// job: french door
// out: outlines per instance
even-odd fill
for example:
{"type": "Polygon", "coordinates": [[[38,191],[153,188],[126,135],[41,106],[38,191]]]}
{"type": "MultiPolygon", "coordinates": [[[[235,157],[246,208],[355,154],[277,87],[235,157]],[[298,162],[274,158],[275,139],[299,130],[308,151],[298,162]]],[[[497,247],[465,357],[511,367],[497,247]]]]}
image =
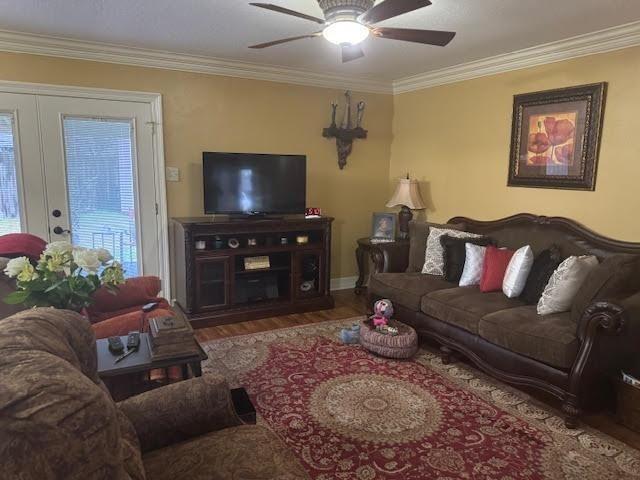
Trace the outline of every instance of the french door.
{"type": "Polygon", "coordinates": [[[145,274],[160,275],[162,264],[158,215],[157,173],[154,164],[152,109],[150,103],[59,96],[0,93],[0,234],[12,231],[23,231],[35,234],[50,241],[67,240],[76,245],[92,248],[106,248],[122,263],[128,277],[145,274]]]}

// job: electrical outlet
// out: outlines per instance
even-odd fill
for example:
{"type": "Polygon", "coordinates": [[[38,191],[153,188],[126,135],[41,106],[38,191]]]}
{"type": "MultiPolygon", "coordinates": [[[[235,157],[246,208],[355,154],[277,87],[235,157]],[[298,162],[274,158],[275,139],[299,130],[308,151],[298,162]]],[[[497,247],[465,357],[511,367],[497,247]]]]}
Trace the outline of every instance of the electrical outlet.
{"type": "Polygon", "coordinates": [[[166,170],[166,180],[169,182],[179,182],[180,180],[180,169],[176,167],[167,167],[166,170]]]}

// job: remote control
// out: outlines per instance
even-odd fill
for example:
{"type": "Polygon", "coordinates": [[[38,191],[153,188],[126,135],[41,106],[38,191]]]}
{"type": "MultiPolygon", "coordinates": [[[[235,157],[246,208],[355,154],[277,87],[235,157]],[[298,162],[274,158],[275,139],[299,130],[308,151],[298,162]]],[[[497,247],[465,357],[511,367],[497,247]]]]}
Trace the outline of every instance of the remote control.
{"type": "Polygon", "coordinates": [[[108,347],[111,353],[116,354],[121,354],[124,350],[124,345],[120,337],[119,336],[115,336],[113,337],[109,337],[108,340],[108,347]]]}
{"type": "Polygon", "coordinates": [[[159,303],[157,302],[153,302],[146,304],[142,307],[142,311],[146,313],[147,313],[153,310],[158,307],[159,303]]]}
{"type": "Polygon", "coordinates": [[[127,349],[130,350],[137,350],[140,344],[140,332],[137,331],[133,331],[129,333],[127,340],[127,349]]]}

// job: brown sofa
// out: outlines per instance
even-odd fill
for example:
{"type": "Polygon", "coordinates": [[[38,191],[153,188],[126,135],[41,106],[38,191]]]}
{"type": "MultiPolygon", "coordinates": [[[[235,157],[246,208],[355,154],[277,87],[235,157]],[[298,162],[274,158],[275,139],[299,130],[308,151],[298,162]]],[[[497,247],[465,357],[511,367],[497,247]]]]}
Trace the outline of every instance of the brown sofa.
{"type": "Polygon", "coordinates": [[[94,336],[89,324],[84,318],[72,312],[50,309],[34,309],[0,320],[0,460],[0,477],[8,479],[121,480],[189,479],[196,480],[250,478],[304,479],[308,477],[292,454],[272,432],[262,427],[243,424],[233,410],[228,386],[222,378],[206,376],[160,388],[115,404],[97,374],[94,336]]]}
{"type": "Polygon", "coordinates": [[[373,271],[369,284],[369,301],[386,298],[393,300],[397,318],[415,328],[420,336],[436,340],[441,346],[445,362],[450,361],[453,352],[461,353],[486,372],[506,382],[543,390],[561,399],[567,425],[573,427],[582,408],[600,407],[612,399],[611,380],[623,368],[632,367],[640,349],[640,243],[623,242],[603,237],[568,219],[521,214],[488,223],[459,216],[447,222],[455,228],[489,236],[501,246],[515,248],[530,244],[536,254],[552,245],[558,245],[563,256],[595,254],[602,262],[597,274],[588,277],[577,296],[571,312],[542,316],[537,314],[535,305],[528,305],[518,298],[509,299],[501,292],[483,293],[476,287],[459,287],[439,277],[420,273],[430,224],[411,222],[410,245],[384,244],[372,249],[373,271]]]}

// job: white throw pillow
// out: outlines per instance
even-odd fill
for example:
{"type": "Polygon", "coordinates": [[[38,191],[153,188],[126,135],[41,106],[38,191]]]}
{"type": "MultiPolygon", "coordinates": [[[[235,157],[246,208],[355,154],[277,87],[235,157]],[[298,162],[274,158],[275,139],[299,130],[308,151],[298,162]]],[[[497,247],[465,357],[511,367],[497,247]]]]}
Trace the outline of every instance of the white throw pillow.
{"type": "Polygon", "coordinates": [[[598,266],[598,259],[594,256],[571,256],[562,262],[552,275],[537,305],[537,313],[541,315],[548,315],[554,313],[559,313],[569,311],[573,302],[575,296],[586,278],[593,269],[598,266]]]}
{"type": "Polygon", "coordinates": [[[461,287],[466,286],[479,285],[481,279],[485,256],[486,251],[486,247],[477,245],[470,243],[465,243],[465,254],[466,252],[465,262],[459,285],[461,287]]]}
{"type": "Polygon", "coordinates": [[[509,298],[514,298],[520,296],[525,286],[528,277],[534,262],[534,255],[531,247],[528,245],[517,250],[512,257],[507,267],[503,283],[503,293],[509,298]]]}
{"type": "Polygon", "coordinates": [[[422,273],[442,276],[444,273],[444,262],[443,258],[444,250],[439,239],[443,236],[446,235],[457,238],[476,238],[481,237],[481,235],[455,230],[431,227],[427,239],[425,255],[425,262],[422,269],[422,273]]]}

